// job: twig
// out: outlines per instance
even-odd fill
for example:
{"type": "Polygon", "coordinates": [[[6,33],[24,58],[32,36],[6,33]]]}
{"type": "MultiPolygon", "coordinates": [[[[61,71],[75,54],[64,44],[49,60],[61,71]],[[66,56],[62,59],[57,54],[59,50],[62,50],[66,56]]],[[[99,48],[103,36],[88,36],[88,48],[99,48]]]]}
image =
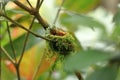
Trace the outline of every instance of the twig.
{"type": "Polygon", "coordinates": [[[45,0],[41,0],[40,5],[39,3],[38,8],[39,10],[41,6],[44,1],[45,0]]]}
{"type": "Polygon", "coordinates": [[[33,8],[31,9],[24,5],[20,2],[17,0],[12,1],[21,8],[25,10],[30,13],[30,14],[35,16],[39,22],[43,27],[45,30],[49,27],[49,24],[45,21],[43,19],[40,15],[39,12],[39,10],[33,8]]]}
{"type": "MultiPolygon", "coordinates": [[[[17,62],[16,55],[15,56],[16,52],[15,54],[15,48],[14,50],[13,44],[10,33],[10,29],[9,26],[8,21],[6,21],[8,34],[10,43],[12,50],[15,61],[17,62]]],[[[4,7],[4,12],[7,17],[6,11],[5,13],[5,9],[4,7]]]]}
{"type": "MultiPolygon", "coordinates": [[[[12,39],[11,38],[9,25],[7,21],[6,20],[7,30],[9,38],[10,44],[13,54],[15,60],[17,63],[15,52],[13,45],[12,39]]],[[[7,16],[5,9],[5,7],[3,7],[3,13],[7,16]]]]}
{"type": "Polygon", "coordinates": [[[14,0],[13,2],[20,7],[28,12],[31,12],[31,9],[26,6],[17,0],[14,0]]]}
{"type": "MultiPolygon", "coordinates": [[[[23,49],[19,60],[18,63],[19,64],[20,64],[24,54],[25,48],[26,47],[29,35],[29,31],[26,35],[26,37],[24,43],[23,49]]],[[[35,18],[36,17],[34,17],[30,26],[29,29],[31,29],[33,25],[35,18]]]]}
{"type": "Polygon", "coordinates": [[[37,37],[41,38],[45,40],[50,41],[50,39],[48,39],[42,36],[35,33],[21,25],[13,20],[7,16],[1,13],[0,14],[2,16],[3,16],[10,21],[16,25],[17,25],[21,28],[32,34],[37,37]]]}
{"type": "Polygon", "coordinates": [[[15,64],[16,71],[18,80],[21,80],[20,76],[19,67],[21,67],[17,64],[15,64]]]}
{"type": "MultiPolygon", "coordinates": [[[[24,53],[27,42],[29,36],[29,32],[28,32],[25,39],[23,49],[19,60],[15,67],[16,67],[17,77],[18,75],[18,80],[20,79],[20,71],[19,70],[20,64],[22,60],[24,53]]],[[[34,17],[30,26],[29,29],[31,29],[34,21],[35,19],[35,17],[34,17]]]]}
{"type": "Polygon", "coordinates": [[[42,26],[43,26],[45,30],[49,27],[49,24],[45,21],[43,20],[39,13],[35,13],[37,14],[34,14],[37,19],[42,26]]]}
{"type": "Polygon", "coordinates": [[[12,58],[6,50],[2,47],[0,47],[0,49],[7,57],[14,65],[15,63],[14,59],[12,59],[12,58]]]}
{"type": "Polygon", "coordinates": [[[81,72],[75,71],[75,74],[79,80],[83,80],[83,78],[81,74],[79,73],[81,72]]]}
{"type": "Polygon", "coordinates": [[[40,0],[37,0],[36,7],[37,11],[39,8],[40,0]]]}
{"type": "Polygon", "coordinates": [[[26,0],[30,7],[33,8],[33,7],[29,1],[30,0],[26,0]]]}
{"type": "Polygon", "coordinates": [[[15,61],[17,62],[16,56],[15,53],[16,55],[15,50],[13,46],[13,43],[11,38],[9,25],[7,21],[6,20],[8,34],[11,47],[15,61]]]}
{"type": "Polygon", "coordinates": [[[44,52],[41,58],[35,71],[33,75],[32,80],[35,80],[36,77],[42,64],[42,60],[45,58],[45,54],[44,52]]]}
{"type": "Polygon", "coordinates": [[[60,13],[62,7],[65,1],[66,0],[62,0],[62,2],[57,12],[56,16],[54,20],[53,25],[55,25],[58,17],[60,13]]]}

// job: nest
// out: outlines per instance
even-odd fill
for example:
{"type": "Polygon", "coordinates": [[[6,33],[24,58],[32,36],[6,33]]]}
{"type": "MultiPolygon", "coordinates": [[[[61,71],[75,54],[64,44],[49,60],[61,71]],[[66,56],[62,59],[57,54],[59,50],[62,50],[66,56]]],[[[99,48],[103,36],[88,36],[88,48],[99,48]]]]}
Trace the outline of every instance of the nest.
{"type": "Polygon", "coordinates": [[[54,51],[62,55],[67,55],[74,51],[75,49],[75,42],[74,38],[71,34],[67,33],[65,33],[65,34],[61,36],[62,35],[56,35],[50,34],[46,37],[50,39],[50,41],[48,41],[48,46],[54,51]]]}

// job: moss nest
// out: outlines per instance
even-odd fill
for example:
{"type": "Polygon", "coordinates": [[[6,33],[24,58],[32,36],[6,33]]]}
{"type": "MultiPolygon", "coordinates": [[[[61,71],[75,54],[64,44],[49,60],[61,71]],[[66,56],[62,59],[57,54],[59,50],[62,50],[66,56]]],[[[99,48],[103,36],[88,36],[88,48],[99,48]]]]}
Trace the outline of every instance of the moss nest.
{"type": "Polygon", "coordinates": [[[70,34],[66,32],[65,34],[61,36],[62,35],[56,35],[50,34],[46,37],[50,39],[50,41],[48,41],[48,46],[54,51],[62,55],[67,55],[71,53],[72,52],[74,52],[75,48],[75,41],[74,37],[70,34]]]}

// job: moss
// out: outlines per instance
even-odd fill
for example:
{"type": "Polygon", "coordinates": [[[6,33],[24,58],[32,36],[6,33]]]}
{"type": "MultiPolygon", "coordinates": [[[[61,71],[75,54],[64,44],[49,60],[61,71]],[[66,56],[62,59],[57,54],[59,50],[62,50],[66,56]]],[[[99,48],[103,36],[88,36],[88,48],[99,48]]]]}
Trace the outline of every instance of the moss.
{"type": "Polygon", "coordinates": [[[52,41],[48,41],[48,46],[54,51],[62,55],[67,55],[74,51],[75,49],[75,43],[74,38],[71,34],[67,33],[66,34],[62,36],[54,35],[51,34],[46,37],[48,38],[52,41]]]}

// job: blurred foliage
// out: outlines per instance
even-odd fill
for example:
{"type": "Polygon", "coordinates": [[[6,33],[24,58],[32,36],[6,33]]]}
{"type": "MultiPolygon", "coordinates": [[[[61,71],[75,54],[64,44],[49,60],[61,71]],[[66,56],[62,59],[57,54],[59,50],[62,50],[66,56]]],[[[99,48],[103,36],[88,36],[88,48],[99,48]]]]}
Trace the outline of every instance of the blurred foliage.
{"type": "Polygon", "coordinates": [[[111,65],[107,66],[99,70],[97,70],[87,77],[85,80],[115,80],[117,76],[118,70],[118,65],[111,65]]]}
{"type": "Polygon", "coordinates": [[[2,72],[1,73],[2,80],[7,80],[11,79],[14,80],[16,78],[15,74],[11,72],[7,66],[6,67],[5,61],[1,61],[1,66],[2,64],[1,68],[2,72]],[[7,74],[7,78],[6,76],[7,74]],[[4,72],[3,73],[3,71],[4,71],[4,72]]]}
{"type": "MultiPolygon", "coordinates": [[[[64,8],[68,10],[77,12],[82,13],[86,13],[94,9],[99,5],[100,1],[101,0],[76,0],[72,1],[74,0],[68,0],[70,1],[66,1],[63,6],[64,8]]],[[[61,1],[57,0],[57,4],[60,4],[60,2],[61,1]]]]}
{"type": "Polygon", "coordinates": [[[96,28],[100,28],[98,29],[102,30],[103,33],[107,32],[106,31],[105,26],[101,23],[93,18],[85,15],[72,13],[73,12],[69,12],[67,13],[63,13],[60,18],[60,20],[61,24],[65,25],[67,28],[73,31],[74,30],[78,30],[78,28],[80,25],[88,27],[93,29],[96,28]]]}
{"type": "MultiPolygon", "coordinates": [[[[53,71],[57,71],[61,74],[60,78],[58,78],[54,79],[54,75],[52,75],[53,79],[54,80],[62,80],[69,76],[69,75],[73,75],[72,71],[73,72],[76,70],[80,71],[83,76],[85,76],[84,80],[120,80],[120,66],[119,68],[120,63],[119,59],[120,57],[118,57],[117,61],[116,61],[112,63],[110,61],[117,57],[113,57],[115,56],[119,56],[120,54],[120,7],[118,10],[116,14],[112,14],[113,16],[113,22],[110,23],[112,24],[114,23],[112,32],[108,35],[107,33],[106,26],[95,18],[91,17],[87,14],[90,12],[94,12],[94,10],[98,8],[102,1],[98,0],[66,0],[63,6],[63,11],[60,15],[57,26],[59,24],[64,26],[74,37],[76,41],[77,48],[76,53],[70,55],[65,57],[65,61],[56,63],[54,64],[58,64],[57,68],[53,71]],[[94,47],[87,49],[82,48],[80,41],[76,38],[74,34],[81,26],[89,28],[95,30],[93,29],[98,29],[101,31],[99,41],[103,42],[106,45],[108,43],[110,44],[107,46],[111,46],[115,49],[112,51],[103,49],[97,49],[94,47]],[[89,71],[89,69],[91,69],[94,71],[89,71]],[[102,40],[105,39],[104,41],[102,40]],[[108,42],[110,41],[111,43],[108,42]]],[[[56,59],[56,56],[54,56],[50,59],[48,59],[48,56],[44,58],[41,57],[45,54],[50,54],[53,50],[49,51],[46,46],[46,42],[36,37],[31,34],[29,34],[29,35],[23,58],[20,67],[20,73],[22,78],[26,80],[31,80],[34,73],[37,67],[38,67],[41,61],[41,65],[38,71],[37,75],[36,80],[46,80],[46,75],[47,77],[50,70],[51,72],[51,66],[53,65],[56,59]]],[[[11,2],[15,0],[4,0],[7,2],[5,4],[8,9],[6,9],[6,12],[8,16],[17,22],[23,25],[27,28],[29,28],[29,26],[32,20],[33,16],[32,16],[22,9],[21,9],[17,6],[12,4],[13,3],[11,2]],[[10,8],[11,4],[13,8],[10,8]]],[[[21,29],[17,26],[10,22],[8,22],[9,24],[11,35],[17,58],[18,60],[20,56],[23,48],[23,47],[26,35],[26,31],[25,31],[21,29]]],[[[2,75],[2,79],[0,80],[9,80],[9,79],[13,80],[17,79],[15,69],[13,65],[10,61],[8,61],[7,57],[2,53],[2,75]]],[[[1,46],[4,47],[11,57],[13,57],[13,54],[9,40],[7,29],[6,18],[4,21],[0,22],[0,38],[1,46]]],[[[47,31],[44,31],[40,24],[35,20],[33,26],[31,30],[36,33],[40,35],[46,35],[47,31]]],[[[47,15],[51,17],[49,14],[53,14],[52,16],[56,13],[50,12],[44,12],[45,10],[49,11],[49,7],[45,7],[41,11],[45,13],[45,15],[47,15]]],[[[56,5],[58,6],[60,5],[62,0],[53,0],[57,3],[51,4],[53,5],[51,6],[56,5]]],[[[25,0],[21,0],[22,3],[26,4],[27,7],[28,5],[25,0]]],[[[43,7],[44,6],[50,2],[46,0],[48,3],[43,3],[43,7]]],[[[56,10],[56,6],[52,8],[53,11],[56,10]]],[[[43,18],[47,19],[44,15],[43,18]]]]}
{"type": "Polygon", "coordinates": [[[78,70],[78,71],[83,69],[84,68],[85,68],[93,64],[101,62],[106,60],[106,61],[110,59],[112,57],[110,53],[99,50],[93,50],[89,49],[85,51],[81,51],[77,53],[75,54],[77,55],[72,56],[68,56],[70,57],[66,58],[64,65],[65,63],[65,70],[72,71],[78,70]],[[77,61],[79,64],[76,64],[77,61]]]}

